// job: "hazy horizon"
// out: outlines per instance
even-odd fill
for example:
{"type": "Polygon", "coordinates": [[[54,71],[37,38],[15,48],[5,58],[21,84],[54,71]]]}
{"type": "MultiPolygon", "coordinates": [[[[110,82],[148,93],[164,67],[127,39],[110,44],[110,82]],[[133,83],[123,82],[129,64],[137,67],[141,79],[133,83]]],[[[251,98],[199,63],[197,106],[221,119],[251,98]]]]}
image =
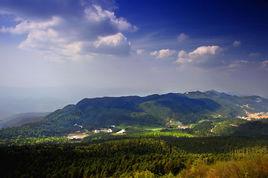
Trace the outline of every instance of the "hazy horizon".
{"type": "MultiPolygon", "coordinates": [[[[49,92],[44,95],[37,95],[40,97],[32,97],[31,95],[35,90],[31,91],[26,89],[28,91],[21,97],[17,96],[13,94],[14,95],[6,95],[0,98],[0,119],[6,119],[14,115],[23,113],[40,112],[52,112],[56,110],[64,107],[69,104],[75,104],[81,100],[85,98],[108,97],[131,96],[145,96],[155,94],[178,93],[182,93],[194,91],[199,91],[206,92],[204,91],[216,90],[214,89],[202,90],[198,90],[172,91],[156,91],[152,92],[146,91],[143,92],[139,91],[134,91],[130,93],[122,92],[121,93],[116,88],[112,94],[111,91],[99,91],[99,93],[85,92],[77,93],[73,93],[71,96],[66,93],[61,93],[61,96],[57,95],[60,92],[54,89],[53,91],[52,89],[50,95],[49,92]]],[[[227,93],[231,95],[244,96],[251,96],[256,94],[243,94],[230,91],[225,91],[217,90],[215,91],[227,93]]],[[[23,91],[20,87],[17,91],[23,91]]],[[[260,96],[266,98],[268,97],[262,96],[260,96]]]]}

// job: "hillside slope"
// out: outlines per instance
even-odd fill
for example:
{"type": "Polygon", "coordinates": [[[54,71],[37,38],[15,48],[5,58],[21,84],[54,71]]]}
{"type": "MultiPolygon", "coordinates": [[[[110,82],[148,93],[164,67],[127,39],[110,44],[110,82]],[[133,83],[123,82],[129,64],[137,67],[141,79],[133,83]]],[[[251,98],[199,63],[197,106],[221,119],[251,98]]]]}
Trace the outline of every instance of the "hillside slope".
{"type": "Polygon", "coordinates": [[[23,113],[14,115],[5,119],[4,121],[0,122],[0,128],[14,127],[18,127],[29,123],[33,123],[38,122],[45,118],[49,113],[45,112],[38,112],[36,113],[23,113]]]}
{"type": "Polygon", "coordinates": [[[45,136],[61,136],[72,132],[90,130],[98,128],[108,127],[112,125],[139,125],[148,126],[169,127],[170,123],[194,124],[204,120],[217,121],[226,120],[244,116],[248,112],[255,112],[259,111],[266,112],[268,111],[268,100],[260,97],[240,97],[214,91],[210,91],[206,92],[193,92],[182,94],[171,93],[160,95],[151,95],[144,97],[134,96],[114,97],[92,98],[93,99],[86,98],[73,105],[69,105],[50,114],[41,121],[36,123],[28,124],[18,128],[0,129],[0,137],[5,138],[15,137],[19,135],[28,137],[45,136]]]}

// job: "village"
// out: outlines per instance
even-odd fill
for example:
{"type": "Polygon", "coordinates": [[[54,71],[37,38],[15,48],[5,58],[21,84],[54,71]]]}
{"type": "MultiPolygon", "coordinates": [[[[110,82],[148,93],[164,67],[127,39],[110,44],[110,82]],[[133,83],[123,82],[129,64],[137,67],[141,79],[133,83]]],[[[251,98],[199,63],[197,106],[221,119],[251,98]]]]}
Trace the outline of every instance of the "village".
{"type": "Polygon", "coordinates": [[[251,113],[246,111],[246,115],[245,116],[241,116],[238,118],[250,121],[265,119],[268,119],[268,112],[261,112],[251,113]]]}

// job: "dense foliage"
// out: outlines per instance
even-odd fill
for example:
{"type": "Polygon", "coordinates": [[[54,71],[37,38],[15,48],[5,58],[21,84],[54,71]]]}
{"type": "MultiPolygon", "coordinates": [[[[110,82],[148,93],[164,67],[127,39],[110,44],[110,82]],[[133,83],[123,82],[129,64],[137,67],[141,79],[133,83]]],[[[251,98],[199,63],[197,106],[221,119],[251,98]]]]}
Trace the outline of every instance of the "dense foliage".
{"type": "Polygon", "coordinates": [[[124,138],[116,140],[107,140],[103,142],[89,143],[43,144],[36,144],[30,145],[26,144],[18,146],[17,144],[0,146],[1,177],[121,177],[158,177],[162,176],[171,177],[175,176],[188,177],[196,177],[200,176],[207,177],[214,177],[210,175],[215,175],[222,177],[238,170],[240,171],[239,177],[244,177],[252,175],[257,172],[258,177],[267,177],[268,164],[267,155],[268,140],[267,137],[260,138],[232,137],[220,137],[196,138],[154,137],[152,138],[124,138]],[[222,168],[226,165],[235,165],[227,170],[222,168]],[[246,164],[248,169],[242,169],[246,164]]]}

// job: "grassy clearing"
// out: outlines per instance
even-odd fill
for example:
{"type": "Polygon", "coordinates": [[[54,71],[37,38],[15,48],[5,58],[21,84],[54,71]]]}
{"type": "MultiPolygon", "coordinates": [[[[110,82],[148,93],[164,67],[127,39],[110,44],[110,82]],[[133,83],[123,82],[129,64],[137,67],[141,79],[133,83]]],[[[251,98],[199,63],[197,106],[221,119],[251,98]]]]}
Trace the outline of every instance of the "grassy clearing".
{"type": "Polygon", "coordinates": [[[132,136],[136,136],[139,137],[137,136],[150,137],[156,137],[165,136],[180,137],[193,137],[193,135],[174,130],[170,131],[154,130],[149,130],[151,131],[147,131],[136,133],[129,134],[132,136]]]}

